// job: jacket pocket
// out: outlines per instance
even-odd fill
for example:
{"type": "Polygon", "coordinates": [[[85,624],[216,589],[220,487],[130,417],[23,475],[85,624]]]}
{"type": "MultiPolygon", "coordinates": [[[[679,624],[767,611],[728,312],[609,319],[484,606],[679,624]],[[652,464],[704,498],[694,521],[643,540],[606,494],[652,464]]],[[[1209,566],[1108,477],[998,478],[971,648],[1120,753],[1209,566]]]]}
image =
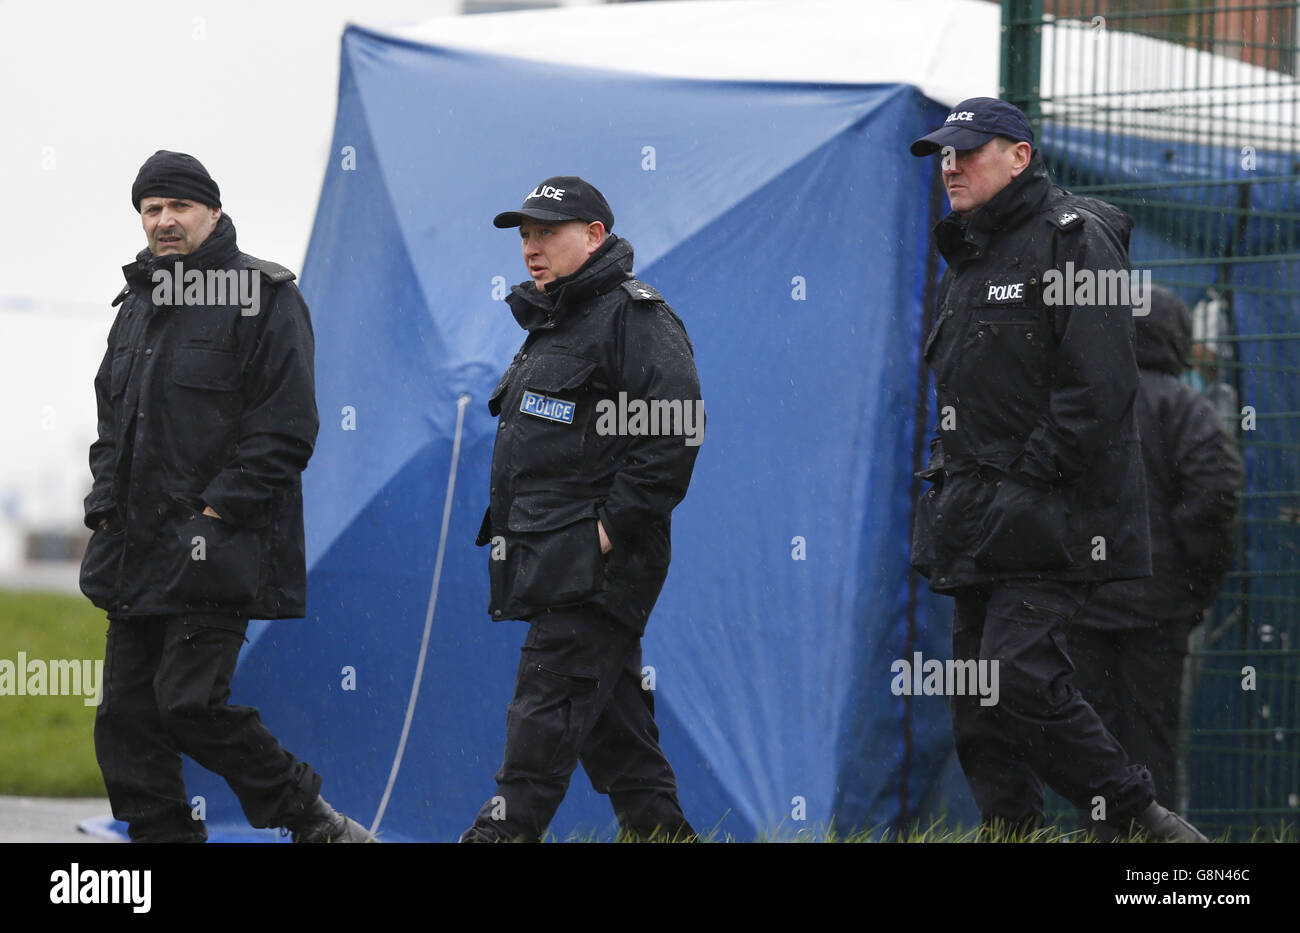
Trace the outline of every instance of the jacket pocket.
{"type": "Polygon", "coordinates": [[[98,608],[109,611],[118,580],[125,539],[124,529],[115,520],[108,528],[96,529],[87,543],[80,568],[79,583],[81,591],[98,608]]]}
{"type": "Polygon", "coordinates": [[[1072,566],[1067,544],[1069,512],[1064,493],[1060,490],[1040,490],[1023,485],[1004,475],[995,485],[995,492],[979,526],[972,554],[977,566],[987,570],[1029,571],[1036,570],[1061,570],[1072,566]]]}
{"type": "Polygon", "coordinates": [[[175,551],[167,594],[175,600],[190,605],[242,607],[254,602],[258,594],[262,568],[261,540],[257,530],[237,527],[224,520],[194,512],[183,502],[174,542],[175,551]]]}
{"type": "Polygon", "coordinates": [[[239,388],[240,373],[237,356],[231,352],[211,348],[190,346],[177,348],[172,364],[172,381],[181,386],[212,391],[233,391],[239,388]]]}
{"type": "Polygon", "coordinates": [[[596,524],[595,503],[590,501],[560,501],[546,495],[525,495],[513,499],[508,517],[508,535],[504,562],[505,585],[513,601],[539,608],[578,602],[596,594],[603,588],[603,561],[596,524]]]}
{"type": "Polygon", "coordinates": [[[935,571],[938,557],[935,545],[934,510],[938,487],[932,487],[918,498],[913,513],[910,540],[910,565],[919,573],[927,578],[935,571]]]}
{"type": "Polygon", "coordinates": [[[188,462],[223,461],[228,454],[241,413],[240,368],[238,358],[234,353],[203,347],[178,347],[169,363],[169,376],[173,387],[169,397],[164,400],[166,426],[174,438],[179,454],[188,462]]]}
{"type": "Polygon", "coordinates": [[[974,319],[964,350],[965,362],[973,373],[998,373],[1001,381],[991,384],[997,391],[999,405],[1002,398],[1013,398],[1016,387],[1027,385],[1041,387],[1046,384],[1050,359],[1049,323],[1043,311],[1030,304],[1018,303],[1000,306],[978,305],[974,310],[974,319]]]}
{"type": "Polygon", "coordinates": [[[529,360],[527,370],[519,369],[513,378],[519,389],[506,393],[515,411],[503,412],[502,417],[511,419],[512,428],[510,470],[517,477],[569,477],[583,471],[585,445],[588,428],[593,421],[596,398],[588,384],[597,367],[596,363],[581,357],[551,352],[529,360]]]}
{"type": "Polygon", "coordinates": [[[933,571],[950,564],[957,555],[966,554],[972,549],[977,524],[989,499],[991,487],[967,472],[950,474],[945,471],[931,474],[935,485],[918,499],[914,514],[911,539],[911,565],[926,577],[933,571]]]}
{"type": "Polygon", "coordinates": [[[539,356],[533,368],[528,372],[524,382],[525,388],[548,392],[561,392],[575,389],[587,382],[598,364],[583,357],[561,353],[547,353],[539,356]]]}
{"type": "Polygon", "coordinates": [[[603,555],[605,575],[611,582],[638,585],[646,580],[657,580],[661,583],[667,574],[671,559],[671,528],[670,521],[652,522],[628,535],[606,555],[603,555]]]}
{"type": "Polygon", "coordinates": [[[110,398],[116,398],[124,391],[128,381],[133,358],[133,351],[129,348],[124,348],[116,351],[112,359],[110,381],[110,398]]]}
{"type": "Polygon", "coordinates": [[[485,511],[475,541],[476,546],[480,547],[490,543],[492,538],[491,515],[490,505],[485,511]]]}
{"type": "Polygon", "coordinates": [[[502,408],[502,401],[509,388],[512,374],[516,368],[513,362],[503,375],[488,400],[489,413],[495,417],[500,415],[502,408]]]}

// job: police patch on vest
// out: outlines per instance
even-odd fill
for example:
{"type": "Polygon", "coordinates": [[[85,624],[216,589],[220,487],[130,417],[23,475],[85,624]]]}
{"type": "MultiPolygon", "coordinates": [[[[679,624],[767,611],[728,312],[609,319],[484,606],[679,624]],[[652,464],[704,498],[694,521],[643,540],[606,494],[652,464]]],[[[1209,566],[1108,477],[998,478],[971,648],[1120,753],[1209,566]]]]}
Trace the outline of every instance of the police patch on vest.
{"type": "Polygon", "coordinates": [[[575,403],[553,398],[534,392],[526,390],[523,394],[520,408],[520,412],[545,419],[567,424],[572,424],[574,415],[575,403]]]}
{"type": "Polygon", "coordinates": [[[998,304],[1025,301],[1025,282],[1016,283],[994,284],[988,284],[985,289],[984,304],[998,304]]]}

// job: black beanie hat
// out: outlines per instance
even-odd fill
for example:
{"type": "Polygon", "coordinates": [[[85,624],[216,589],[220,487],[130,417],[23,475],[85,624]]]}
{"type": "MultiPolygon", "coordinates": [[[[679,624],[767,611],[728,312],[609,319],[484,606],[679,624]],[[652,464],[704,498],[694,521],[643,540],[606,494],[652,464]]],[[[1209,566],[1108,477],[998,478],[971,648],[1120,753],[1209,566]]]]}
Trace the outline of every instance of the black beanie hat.
{"type": "Polygon", "coordinates": [[[140,203],[144,197],[163,197],[188,199],[216,208],[221,206],[219,188],[202,164],[195,158],[187,154],[159,149],[141,167],[132,188],[132,204],[140,212],[140,203]]]}

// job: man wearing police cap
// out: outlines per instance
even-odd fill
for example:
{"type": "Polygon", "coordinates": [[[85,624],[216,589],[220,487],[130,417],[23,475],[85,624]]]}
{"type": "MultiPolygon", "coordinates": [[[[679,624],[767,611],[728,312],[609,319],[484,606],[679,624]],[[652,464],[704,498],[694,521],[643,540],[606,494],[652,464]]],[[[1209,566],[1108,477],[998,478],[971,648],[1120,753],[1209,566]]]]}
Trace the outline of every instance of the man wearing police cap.
{"type": "Polygon", "coordinates": [[[934,485],[916,504],[911,562],[936,591],[954,596],[953,658],[998,664],[1000,700],[988,707],[977,694],[950,698],[955,748],[989,835],[1041,825],[1044,782],[1097,819],[1162,840],[1206,841],[1194,827],[1155,801],[1150,772],[1132,761],[1072,682],[1065,632],[1094,589],[1104,581],[1150,576],[1151,563],[1143,464],[1133,407],[1138,385],[1133,330],[1136,296],[1131,290],[1128,241],[1132,220],[1108,203],[1069,194],[1051,182],[1024,113],[999,99],[974,98],[957,105],[940,128],[911,144],[913,156],[938,155],[952,211],[935,228],[937,246],[949,265],[939,285],[936,318],[922,352],[934,374],[940,421],[924,477],[934,485]],[[1122,284],[1124,288],[1075,290],[1074,283],[1085,279],[1122,284]]]}
{"type": "Polygon", "coordinates": [[[548,826],[580,762],[597,790],[609,796],[623,833],[631,839],[688,839],[695,836],[678,803],[676,778],[659,745],[652,691],[643,684],[640,639],[669,569],[671,512],[686,493],[703,430],[703,412],[692,347],[682,322],[654,288],[632,277],[633,247],[611,232],[615,216],[600,191],[579,177],[551,177],[530,191],[519,210],[496,215],[495,227],[519,229],[529,281],[515,287],[506,302],[527,337],[487,403],[499,422],[491,468],[490,499],[476,543],[489,547],[490,613],[493,618],[529,621],[508,716],[504,762],[496,776],[497,792],[483,807],[462,841],[538,841],[548,826]],[[640,404],[665,415],[648,423],[622,416],[640,404]]]}
{"type": "Polygon", "coordinates": [[[136,842],[203,842],[208,836],[185,791],[181,753],[226,779],[254,827],[283,827],[297,842],[370,841],[369,833],[320,798],[321,776],[282,747],[251,707],[229,705],[230,685],[249,618],[278,619],[304,616],[306,587],[300,474],[311,456],[318,427],[314,390],[314,343],[308,309],[288,269],[240,252],[232,219],[222,210],[219,188],[202,164],[190,155],[163,150],[146,160],[131,190],[132,206],[139,211],[148,246],[122,269],[127,282],[112,304],[119,307],[97,377],[98,437],[89,451],[93,485],[85,503],[85,524],[94,531],[81,563],[81,589],[109,618],[102,697],[96,716],[95,747],[113,812],[136,842]]]}

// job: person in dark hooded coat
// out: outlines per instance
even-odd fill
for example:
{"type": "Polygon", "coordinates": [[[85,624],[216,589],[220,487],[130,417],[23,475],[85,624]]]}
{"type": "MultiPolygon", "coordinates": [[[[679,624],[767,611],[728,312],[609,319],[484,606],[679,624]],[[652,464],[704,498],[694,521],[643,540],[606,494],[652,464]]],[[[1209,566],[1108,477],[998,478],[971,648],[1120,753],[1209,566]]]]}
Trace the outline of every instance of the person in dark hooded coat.
{"type": "Polygon", "coordinates": [[[1136,406],[1148,490],[1153,575],[1149,578],[1109,583],[1099,587],[1076,618],[1069,634],[1070,655],[1076,666],[1075,683],[1130,755],[1151,770],[1158,799],[1175,800],[1177,780],[1177,738],[1181,714],[1182,682],[1189,635],[1212,604],[1231,564],[1237,498],[1244,481],[1242,459],[1211,401],[1178,378],[1191,366],[1192,321],[1186,305],[1170,289],[1156,286],[1148,315],[1137,317],[1137,358],[1141,373],[1136,406]]]}

